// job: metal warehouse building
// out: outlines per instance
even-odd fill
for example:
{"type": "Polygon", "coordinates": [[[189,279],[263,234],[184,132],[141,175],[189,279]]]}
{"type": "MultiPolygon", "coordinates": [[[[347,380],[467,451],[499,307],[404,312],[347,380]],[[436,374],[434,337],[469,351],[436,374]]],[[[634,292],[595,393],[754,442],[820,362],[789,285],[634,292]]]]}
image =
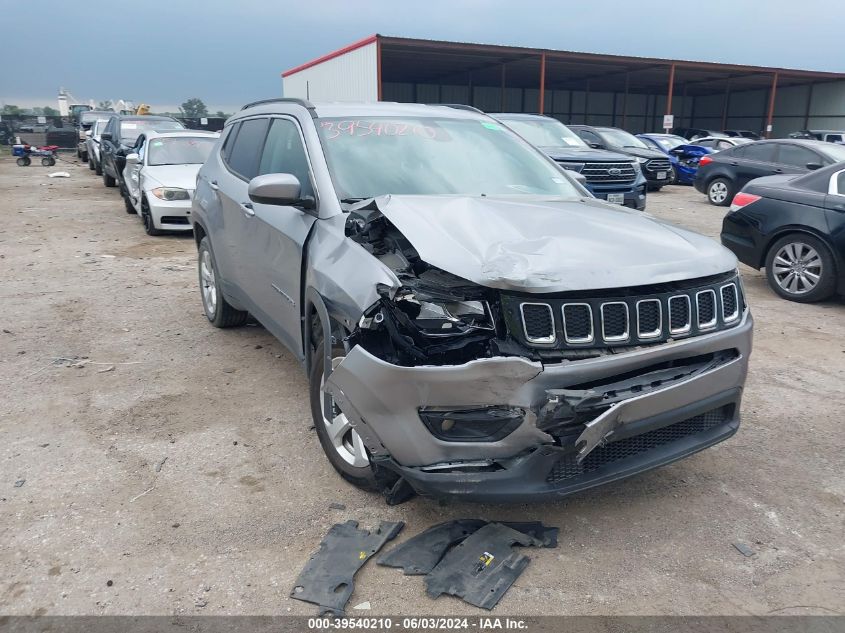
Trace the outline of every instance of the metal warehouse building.
{"type": "Polygon", "coordinates": [[[528,112],[549,114],[567,123],[619,126],[633,132],[660,131],[664,114],[674,114],[674,126],[762,131],[771,125],[771,136],[778,137],[800,129],[845,129],[845,73],[838,73],[705,62],[595,54],[554,50],[415,39],[374,35],[282,73],[284,95],[319,101],[384,101],[468,104],[488,112],[528,112]]]}

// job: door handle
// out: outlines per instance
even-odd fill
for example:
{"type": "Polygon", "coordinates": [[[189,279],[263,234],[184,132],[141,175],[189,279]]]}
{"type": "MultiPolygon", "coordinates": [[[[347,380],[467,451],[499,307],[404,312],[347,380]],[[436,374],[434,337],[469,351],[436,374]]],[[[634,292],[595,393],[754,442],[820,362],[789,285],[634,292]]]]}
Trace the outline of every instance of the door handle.
{"type": "Polygon", "coordinates": [[[730,165],[733,166],[738,166],[738,163],[736,162],[731,162],[730,165]]]}
{"type": "Polygon", "coordinates": [[[219,186],[216,180],[213,180],[209,182],[211,189],[215,191],[219,190],[219,186]]]}
{"type": "Polygon", "coordinates": [[[252,203],[247,202],[245,203],[240,203],[243,212],[246,217],[253,217],[255,214],[252,203]]]}

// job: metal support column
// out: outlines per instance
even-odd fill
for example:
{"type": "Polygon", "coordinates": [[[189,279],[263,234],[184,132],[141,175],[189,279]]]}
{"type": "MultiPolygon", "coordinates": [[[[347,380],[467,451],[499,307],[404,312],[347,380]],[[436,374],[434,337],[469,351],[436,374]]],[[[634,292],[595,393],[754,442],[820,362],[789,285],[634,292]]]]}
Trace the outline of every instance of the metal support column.
{"type": "Polygon", "coordinates": [[[778,78],[778,74],[776,71],[772,77],[772,83],[770,91],[768,109],[766,123],[765,138],[771,138],[771,128],[773,124],[774,111],[778,78]]]}
{"type": "Polygon", "coordinates": [[[538,110],[539,114],[544,114],[545,90],[545,82],[546,60],[546,54],[542,52],[540,60],[540,71],[539,94],[539,99],[538,110]]]}
{"type": "Polygon", "coordinates": [[[672,103],[674,87],[675,71],[675,65],[674,63],[670,65],[670,69],[667,94],[666,109],[665,114],[672,114],[672,103]]]}

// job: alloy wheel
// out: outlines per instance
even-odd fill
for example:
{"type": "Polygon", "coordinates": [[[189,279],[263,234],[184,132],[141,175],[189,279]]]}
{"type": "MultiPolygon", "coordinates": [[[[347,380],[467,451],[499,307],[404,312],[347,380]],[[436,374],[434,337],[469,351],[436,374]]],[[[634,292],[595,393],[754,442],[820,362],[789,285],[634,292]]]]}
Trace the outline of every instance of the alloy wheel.
{"type": "Polygon", "coordinates": [[[217,290],[214,270],[210,252],[207,250],[203,250],[200,263],[201,289],[203,302],[205,306],[208,317],[213,318],[216,313],[217,305],[217,290]]]}
{"type": "Polygon", "coordinates": [[[799,242],[791,242],[781,247],[775,255],[773,262],[773,276],[779,287],[786,292],[793,295],[803,295],[813,290],[818,284],[821,278],[823,270],[822,260],[817,251],[805,243],[799,242]]]}
{"type": "Polygon", "coordinates": [[[728,189],[725,183],[720,181],[718,181],[711,184],[709,194],[712,201],[719,204],[725,201],[728,195],[728,189]]]}
{"type": "MultiPolygon", "coordinates": [[[[369,467],[369,461],[363,441],[346,416],[334,402],[333,397],[320,397],[320,403],[323,420],[332,444],[338,456],[351,466],[359,468],[369,467]],[[326,413],[326,400],[330,401],[330,411],[326,413]]],[[[322,377],[320,388],[321,396],[325,396],[325,376],[322,377]]],[[[344,358],[333,358],[332,363],[333,367],[337,366],[344,358]]]]}

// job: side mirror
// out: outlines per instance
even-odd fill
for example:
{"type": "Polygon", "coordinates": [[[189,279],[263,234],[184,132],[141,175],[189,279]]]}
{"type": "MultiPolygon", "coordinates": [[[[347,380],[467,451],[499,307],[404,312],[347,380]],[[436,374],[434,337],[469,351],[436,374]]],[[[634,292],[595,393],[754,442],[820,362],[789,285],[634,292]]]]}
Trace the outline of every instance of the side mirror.
{"type": "Polygon", "coordinates": [[[587,143],[591,148],[600,150],[605,149],[605,147],[602,143],[594,142],[587,143]]]}
{"type": "Polygon", "coordinates": [[[101,135],[101,140],[106,140],[110,141],[113,140],[112,134],[107,132],[103,132],[101,135]]]}
{"type": "Polygon", "coordinates": [[[259,175],[250,181],[248,187],[248,195],[251,201],[262,204],[286,206],[302,205],[301,194],[301,184],[296,176],[286,173],[259,175]]]}
{"type": "Polygon", "coordinates": [[[127,163],[138,164],[136,163],[140,162],[140,158],[139,154],[133,152],[128,154],[125,159],[127,163]]]}
{"type": "Polygon", "coordinates": [[[822,168],[822,165],[818,163],[812,162],[810,162],[805,165],[807,169],[812,171],[815,170],[822,168]]]}

